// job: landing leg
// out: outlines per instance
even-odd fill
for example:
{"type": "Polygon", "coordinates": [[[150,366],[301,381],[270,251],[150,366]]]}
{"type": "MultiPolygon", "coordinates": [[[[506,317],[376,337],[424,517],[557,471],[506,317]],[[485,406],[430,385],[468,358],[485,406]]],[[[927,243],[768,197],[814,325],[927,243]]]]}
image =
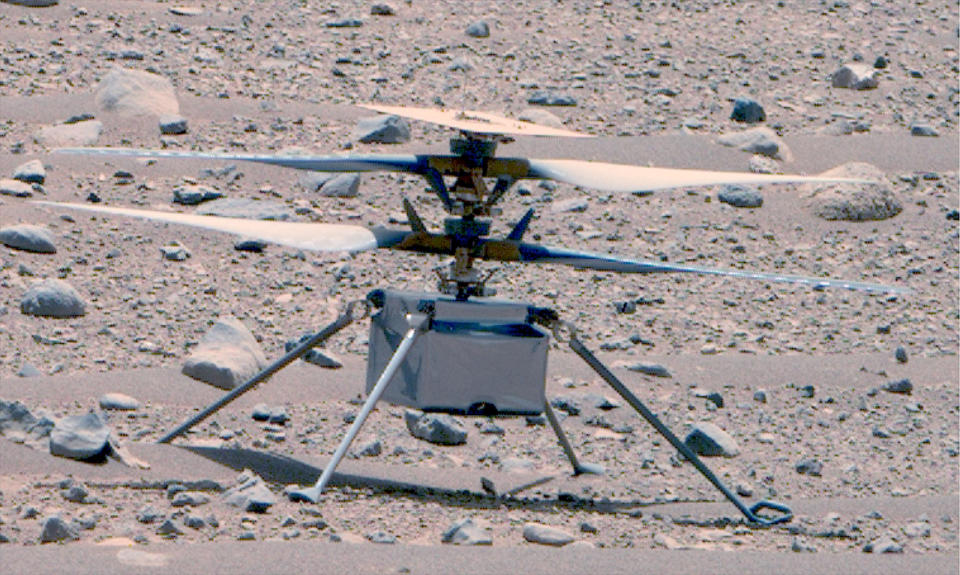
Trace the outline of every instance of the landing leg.
{"type": "Polygon", "coordinates": [[[565,434],[555,413],[547,401],[544,411],[546,416],[574,470],[574,475],[587,474],[595,474],[599,475],[603,474],[603,467],[597,464],[581,464],[578,459],[568,439],[565,434]]]}
{"type": "Polygon", "coordinates": [[[395,373],[403,362],[424,325],[429,319],[425,316],[417,316],[409,315],[408,320],[411,327],[391,358],[351,426],[318,480],[313,487],[295,490],[289,493],[289,498],[294,501],[308,501],[312,503],[316,503],[343,457],[395,373]]]}

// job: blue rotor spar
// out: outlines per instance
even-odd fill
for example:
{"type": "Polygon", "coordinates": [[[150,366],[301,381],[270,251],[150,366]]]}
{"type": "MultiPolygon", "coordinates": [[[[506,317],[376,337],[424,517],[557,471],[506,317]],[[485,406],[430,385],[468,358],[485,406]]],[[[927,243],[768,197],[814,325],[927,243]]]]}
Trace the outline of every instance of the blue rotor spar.
{"type": "Polygon", "coordinates": [[[515,182],[525,179],[548,179],[603,191],[631,193],[697,186],[728,184],[830,183],[869,183],[851,179],[660,168],[564,159],[532,159],[493,156],[498,142],[509,141],[508,135],[583,137],[575,132],[516,121],[480,112],[459,112],[379,106],[365,106],[378,111],[397,114],[460,129],[462,138],[451,140],[451,154],[363,154],[314,156],[211,153],[121,148],[65,148],[58,152],[106,157],[126,156],[139,158],[243,161],[321,172],[403,172],[422,175],[453,217],[445,219],[444,233],[431,233],[406,199],[404,203],[411,229],[403,230],[305,222],[253,221],[184,213],[123,208],[86,204],[42,203],[53,206],[181,224],[247,236],[290,247],[316,251],[358,251],[381,248],[454,256],[446,281],[459,296],[483,295],[483,282],[471,265],[476,260],[568,265],[576,268],[621,273],[685,273],[807,285],[817,289],[829,287],[874,292],[905,293],[909,289],[866,282],[693,266],[684,264],[632,259],[522,242],[534,212],[528,211],[505,239],[489,238],[490,220],[483,218],[500,212],[493,206],[515,182]],[[496,187],[488,190],[484,180],[496,180],[496,187]]]}

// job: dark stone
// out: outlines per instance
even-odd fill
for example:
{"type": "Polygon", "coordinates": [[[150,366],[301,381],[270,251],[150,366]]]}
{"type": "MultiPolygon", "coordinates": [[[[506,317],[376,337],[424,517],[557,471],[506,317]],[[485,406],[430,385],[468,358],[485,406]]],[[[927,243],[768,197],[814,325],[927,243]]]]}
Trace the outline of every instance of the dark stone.
{"type": "Polygon", "coordinates": [[[408,142],[410,138],[409,126],[403,118],[393,115],[381,115],[371,118],[360,120],[357,125],[358,140],[363,143],[398,144],[408,142]]]}
{"type": "Polygon", "coordinates": [[[718,194],[719,201],[738,208],[758,208],[763,206],[763,196],[758,192],[739,185],[726,185],[718,194]]]}
{"type": "Polygon", "coordinates": [[[821,462],[815,459],[807,458],[802,460],[795,465],[795,469],[797,473],[819,477],[821,476],[823,466],[821,462]]]}
{"type": "Polygon", "coordinates": [[[571,416],[578,416],[581,412],[581,408],[578,401],[570,397],[564,396],[558,396],[550,401],[551,406],[559,410],[567,413],[571,416]]]}
{"type": "Polygon", "coordinates": [[[16,225],[0,228],[0,243],[12,248],[34,253],[41,253],[52,254],[57,252],[52,235],[46,228],[40,226],[25,224],[16,225]]]}
{"type": "Polygon", "coordinates": [[[413,410],[405,410],[405,417],[406,426],[412,435],[416,437],[432,443],[444,445],[457,445],[466,443],[467,437],[467,432],[459,421],[447,414],[426,413],[420,413],[413,410]]]}
{"type": "Polygon", "coordinates": [[[731,114],[730,119],[734,121],[752,124],[765,121],[766,117],[764,109],[757,101],[747,98],[737,98],[734,102],[733,110],[731,114]]]}
{"type": "Polygon", "coordinates": [[[472,22],[466,29],[466,34],[471,37],[478,38],[485,38],[489,37],[490,33],[489,25],[484,20],[472,22]]]}
{"type": "Polygon", "coordinates": [[[571,96],[550,91],[537,91],[530,95],[527,100],[528,103],[534,105],[565,107],[572,107],[577,105],[576,99],[571,96]]]}
{"type": "Polygon", "coordinates": [[[888,392],[902,394],[911,394],[913,389],[913,383],[908,379],[901,379],[903,380],[894,381],[884,384],[883,389],[888,392]]]}

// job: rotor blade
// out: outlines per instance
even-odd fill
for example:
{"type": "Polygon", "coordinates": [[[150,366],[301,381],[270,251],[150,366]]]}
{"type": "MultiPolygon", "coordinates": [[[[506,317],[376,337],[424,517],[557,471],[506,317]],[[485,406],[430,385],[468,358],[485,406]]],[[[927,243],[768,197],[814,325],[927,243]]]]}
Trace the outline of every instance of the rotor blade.
{"type": "Polygon", "coordinates": [[[535,263],[549,263],[569,265],[577,268],[626,273],[669,273],[676,272],[735,277],[745,279],[809,285],[817,289],[829,287],[864,291],[876,293],[909,293],[908,288],[861,282],[739,270],[706,268],[681,264],[673,264],[655,261],[625,259],[614,256],[575,251],[532,244],[521,243],[518,247],[521,261],[535,263]]]}
{"type": "Polygon", "coordinates": [[[444,126],[475,134],[502,134],[506,135],[592,138],[593,136],[569,130],[547,126],[525,121],[515,120],[487,112],[466,110],[428,108],[371,104],[358,104],[359,107],[375,111],[444,126]]]}
{"type": "Polygon", "coordinates": [[[194,159],[253,162],[305,170],[325,172],[352,172],[385,171],[419,172],[422,168],[421,160],[413,155],[343,155],[313,156],[219,153],[210,153],[186,151],[173,151],[126,148],[62,148],[54,150],[59,153],[122,157],[194,159]]]}
{"type": "Polygon", "coordinates": [[[549,179],[604,191],[621,192],[649,192],[662,189],[693,186],[705,186],[725,184],[756,184],[833,182],[867,183],[867,181],[843,178],[828,178],[793,175],[765,174],[660,168],[575,160],[555,160],[531,159],[529,171],[525,177],[549,179]]]}
{"type": "Polygon", "coordinates": [[[36,203],[53,207],[141,218],[156,221],[191,226],[255,238],[281,245],[305,250],[335,252],[368,250],[387,246],[382,244],[396,243],[395,239],[389,239],[389,232],[385,230],[374,231],[361,226],[304,222],[293,222],[254,220],[147,210],[108,207],[80,204],[37,201],[36,203]]]}

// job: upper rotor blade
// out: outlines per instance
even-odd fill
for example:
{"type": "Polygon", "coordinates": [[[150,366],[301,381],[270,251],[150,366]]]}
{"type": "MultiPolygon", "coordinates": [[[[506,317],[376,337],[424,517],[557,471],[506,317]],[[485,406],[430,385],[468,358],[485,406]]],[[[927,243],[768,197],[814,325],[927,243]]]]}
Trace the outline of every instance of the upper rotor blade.
{"type": "Polygon", "coordinates": [[[305,170],[325,172],[403,171],[408,172],[418,172],[422,167],[419,159],[413,155],[344,155],[312,156],[218,153],[210,153],[186,151],[173,151],[126,148],[60,148],[55,152],[73,154],[122,157],[197,159],[253,162],[305,170]]]}
{"type": "Polygon", "coordinates": [[[648,192],[663,189],[692,186],[705,186],[725,184],[756,184],[833,182],[866,183],[866,181],[842,178],[829,178],[794,175],[765,174],[661,168],[575,160],[555,160],[531,159],[529,172],[525,177],[551,179],[597,190],[619,192],[648,192]]]}
{"type": "Polygon", "coordinates": [[[37,203],[54,207],[142,218],[155,221],[186,225],[250,237],[289,247],[307,250],[332,252],[369,250],[382,247],[378,241],[378,234],[367,228],[353,225],[255,220],[157,211],[97,206],[80,204],[39,201],[37,203]]]}
{"type": "Polygon", "coordinates": [[[467,110],[446,109],[360,104],[362,108],[453,128],[466,132],[477,134],[500,134],[509,135],[590,138],[594,136],[569,130],[547,126],[525,121],[515,120],[487,112],[467,110]]]}
{"type": "Polygon", "coordinates": [[[578,268],[625,273],[666,273],[677,272],[725,276],[766,281],[809,285],[818,289],[829,287],[850,289],[878,293],[909,293],[908,288],[862,282],[738,270],[706,268],[681,264],[673,264],[655,261],[625,259],[614,256],[575,251],[532,244],[521,243],[519,246],[520,260],[533,263],[552,263],[569,265],[578,268]]]}

